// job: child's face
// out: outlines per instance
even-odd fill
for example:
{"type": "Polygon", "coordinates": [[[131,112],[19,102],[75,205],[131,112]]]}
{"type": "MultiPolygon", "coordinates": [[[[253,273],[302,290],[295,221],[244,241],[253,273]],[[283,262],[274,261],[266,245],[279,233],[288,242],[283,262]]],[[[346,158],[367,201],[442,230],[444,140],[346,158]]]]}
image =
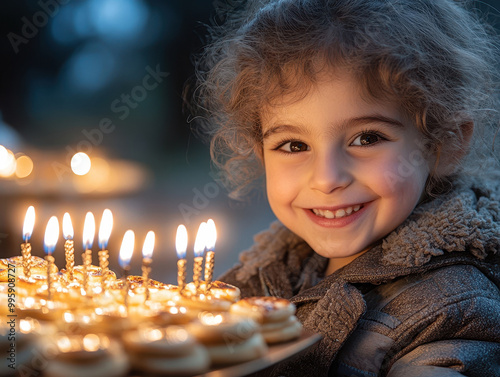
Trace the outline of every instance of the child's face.
{"type": "Polygon", "coordinates": [[[268,107],[261,114],[263,137],[263,151],[268,199],[274,213],[283,224],[302,238],[319,254],[326,257],[350,260],[400,225],[410,214],[423,194],[431,162],[424,151],[422,137],[416,128],[406,120],[395,104],[375,100],[368,102],[361,95],[360,89],[349,75],[344,75],[339,78],[327,78],[318,84],[301,100],[268,107]]]}

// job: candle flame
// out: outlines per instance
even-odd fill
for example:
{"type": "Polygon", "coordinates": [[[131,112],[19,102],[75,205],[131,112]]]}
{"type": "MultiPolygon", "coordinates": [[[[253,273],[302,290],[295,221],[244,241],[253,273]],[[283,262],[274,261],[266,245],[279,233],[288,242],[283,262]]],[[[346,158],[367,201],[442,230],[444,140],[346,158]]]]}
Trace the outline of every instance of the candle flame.
{"type": "Polygon", "coordinates": [[[35,210],[33,206],[30,206],[27,210],[24,223],[23,230],[23,236],[26,243],[30,238],[32,234],[34,226],[35,218],[35,210]]]}
{"type": "Polygon", "coordinates": [[[46,229],[44,241],[45,251],[50,256],[54,250],[58,240],[59,234],[59,224],[58,220],[56,216],[52,216],[49,220],[46,229]]]}
{"type": "Polygon", "coordinates": [[[198,257],[203,256],[205,249],[207,237],[207,224],[206,222],[202,222],[199,227],[195,241],[194,250],[195,257],[198,257]]]}
{"type": "Polygon", "coordinates": [[[99,231],[99,247],[104,250],[107,246],[113,225],[113,217],[112,213],[109,209],[105,209],[101,220],[99,231]]]}
{"type": "Polygon", "coordinates": [[[127,230],[123,238],[120,250],[119,257],[119,263],[122,269],[128,269],[133,252],[135,241],[135,233],[131,230],[127,230]]]}
{"type": "Polygon", "coordinates": [[[155,241],[155,234],[153,231],[149,231],[146,236],[143,246],[142,253],[143,254],[143,258],[147,258],[151,259],[152,258],[155,241]]]}
{"type": "Polygon", "coordinates": [[[84,225],[83,236],[83,249],[88,250],[92,248],[95,232],[95,221],[94,216],[91,211],[86,214],[84,225]]]}
{"type": "Polygon", "coordinates": [[[63,234],[65,239],[69,239],[69,240],[73,239],[74,235],[74,232],[70,215],[66,212],[63,217],[63,234]]]}
{"type": "Polygon", "coordinates": [[[207,222],[207,236],[206,245],[207,249],[212,251],[215,249],[215,245],[217,238],[217,233],[214,221],[210,218],[207,222]]]}
{"type": "Polygon", "coordinates": [[[179,259],[185,259],[186,255],[187,246],[188,240],[187,228],[182,224],[178,226],[176,236],[176,249],[177,255],[179,259]]]}

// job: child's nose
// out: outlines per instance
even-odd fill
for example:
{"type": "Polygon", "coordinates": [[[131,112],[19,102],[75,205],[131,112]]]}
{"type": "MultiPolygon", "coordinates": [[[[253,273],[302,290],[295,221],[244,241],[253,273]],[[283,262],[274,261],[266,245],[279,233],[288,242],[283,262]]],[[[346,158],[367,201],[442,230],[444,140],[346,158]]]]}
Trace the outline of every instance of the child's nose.
{"type": "Polygon", "coordinates": [[[322,155],[317,155],[314,159],[310,183],[310,187],[314,190],[317,190],[326,194],[330,193],[339,188],[347,187],[352,181],[352,176],[349,171],[349,163],[340,153],[330,152],[322,155]]]}

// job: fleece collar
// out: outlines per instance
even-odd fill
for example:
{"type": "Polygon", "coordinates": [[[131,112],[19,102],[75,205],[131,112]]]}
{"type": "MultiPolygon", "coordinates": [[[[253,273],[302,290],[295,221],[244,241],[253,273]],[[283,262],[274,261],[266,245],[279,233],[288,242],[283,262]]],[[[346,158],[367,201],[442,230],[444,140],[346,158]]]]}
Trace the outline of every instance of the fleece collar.
{"type": "Polygon", "coordinates": [[[461,252],[465,251],[482,260],[489,255],[496,254],[500,248],[500,179],[495,181],[490,180],[480,182],[474,181],[467,184],[461,183],[451,192],[430,202],[423,204],[416,208],[406,221],[384,239],[382,244],[383,264],[407,267],[420,266],[428,262],[433,257],[443,255],[450,252],[461,252]]]}

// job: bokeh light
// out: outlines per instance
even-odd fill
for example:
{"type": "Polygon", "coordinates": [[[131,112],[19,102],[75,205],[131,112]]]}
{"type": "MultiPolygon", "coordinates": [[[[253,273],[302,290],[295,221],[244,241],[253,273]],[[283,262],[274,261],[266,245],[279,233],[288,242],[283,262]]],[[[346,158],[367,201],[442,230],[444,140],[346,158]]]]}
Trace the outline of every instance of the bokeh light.
{"type": "Polygon", "coordinates": [[[34,166],[32,159],[28,156],[26,155],[22,155],[17,158],[16,163],[16,168],[15,173],[17,177],[22,179],[27,177],[32,173],[34,166]]]}
{"type": "Polygon", "coordinates": [[[90,157],[86,154],[82,152],[78,152],[72,157],[71,162],[71,168],[74,173],[74,174],[82,176],[86,174],[90,171],[91,166],[91,162],[90,157]]]}

